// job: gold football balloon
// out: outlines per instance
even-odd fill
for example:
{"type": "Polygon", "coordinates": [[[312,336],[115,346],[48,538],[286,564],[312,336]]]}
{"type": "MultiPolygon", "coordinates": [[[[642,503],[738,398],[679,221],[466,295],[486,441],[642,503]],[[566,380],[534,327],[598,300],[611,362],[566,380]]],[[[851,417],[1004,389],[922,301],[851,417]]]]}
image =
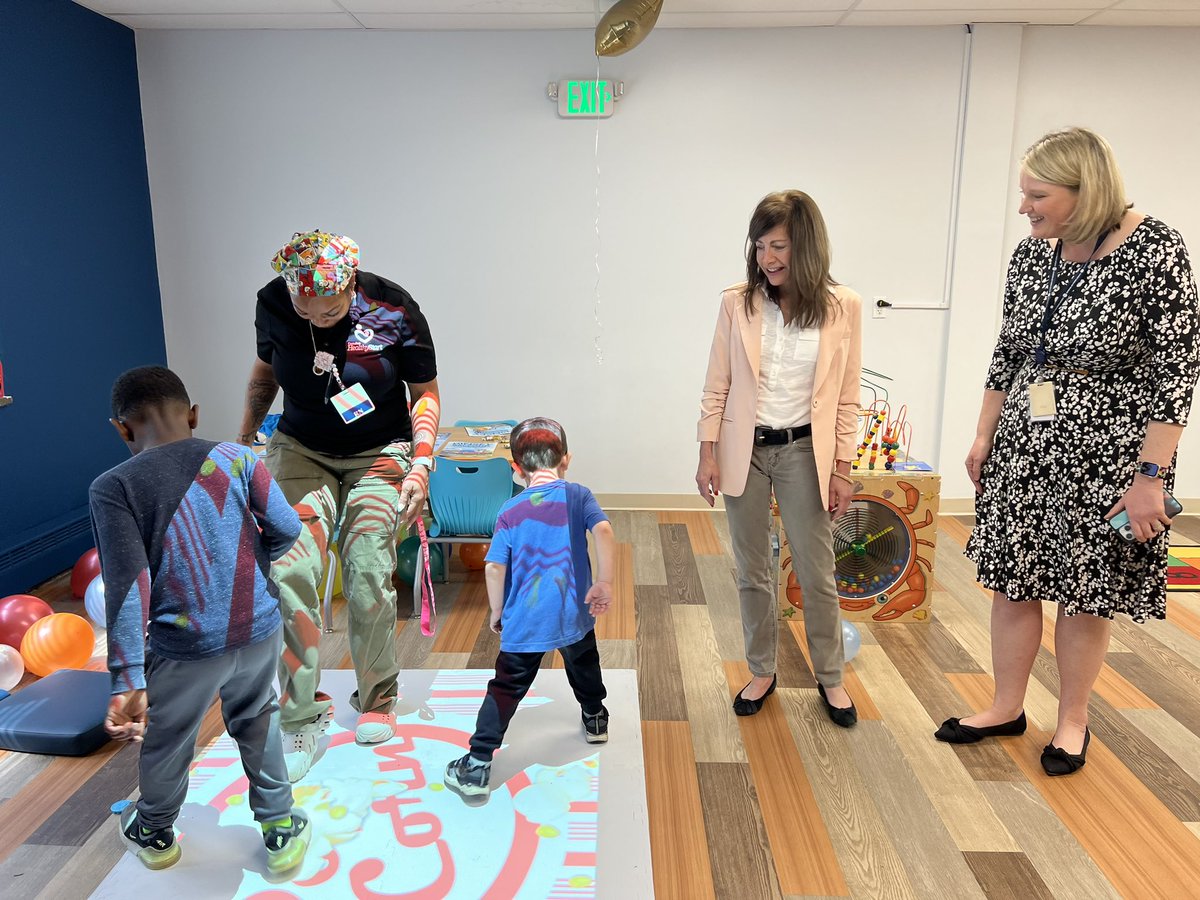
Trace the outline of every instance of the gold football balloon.
{"type": "Polygon", "coordinates": [[[618,0],[602,18],[595,30],[595,47],[597,56],[617,56],[632,50],[650,33],[656,23],[662,8],[663,0],[618,0]]]}

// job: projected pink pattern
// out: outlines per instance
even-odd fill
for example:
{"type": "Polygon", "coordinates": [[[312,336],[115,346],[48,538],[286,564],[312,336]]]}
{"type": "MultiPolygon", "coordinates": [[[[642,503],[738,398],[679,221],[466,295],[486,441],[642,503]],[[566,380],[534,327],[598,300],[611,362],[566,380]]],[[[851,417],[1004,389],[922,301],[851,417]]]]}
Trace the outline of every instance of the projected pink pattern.
{"type": "MultiPolygon", "coordinates": [[[[333,726],[327,748],[305,780],[293,788],[296,802],[313,821],[313,841],[304,865],[288,884],[271,884],[257,871],[245,871],[236,896],[261,900],[297,900],[315,896],[364,898],[368,900],[424,900],[452,898],[584,900],[595,897],[599,756],[579,738],[576,758],[561,762],[562,739],[554,743],[561,756],[551,765],[531,765],[493,788],[486,805],[470,806],[441,782],[446,764],[465,752],[489,672],[439,672],[421,709],[397,720],[397,736],[385,745],[356,746],[352,732],[333,726]]],[[[233,742],[223,734],[193,765],[187,802],[205,804],[218,812],[220,826],[253,824],[245,793],[247,785],[233,742]]],[[[530,693],[521,712],[556,702],[530,693]]],[[[493,778],[504,776],[503,749],[496,756],[493,778]]]]}

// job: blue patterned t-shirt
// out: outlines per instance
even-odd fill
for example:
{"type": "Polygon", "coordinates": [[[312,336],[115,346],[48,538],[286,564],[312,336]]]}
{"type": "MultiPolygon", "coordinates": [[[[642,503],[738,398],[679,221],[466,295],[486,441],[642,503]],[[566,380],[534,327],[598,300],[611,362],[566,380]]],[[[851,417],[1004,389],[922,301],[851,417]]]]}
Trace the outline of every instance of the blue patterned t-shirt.
{"type": "Polygon", "coordinates": [[[608,521],[591,491],[582,485],[557,480],[527,489],[504,504],[500,512],[486,561],[507,566],[504,603],[501,621],[501,650],[509,652],[542,652],[574,644],[594,628],[594,619],[584,602],[592,581],[586,534],[600,523],[608,521]]]}

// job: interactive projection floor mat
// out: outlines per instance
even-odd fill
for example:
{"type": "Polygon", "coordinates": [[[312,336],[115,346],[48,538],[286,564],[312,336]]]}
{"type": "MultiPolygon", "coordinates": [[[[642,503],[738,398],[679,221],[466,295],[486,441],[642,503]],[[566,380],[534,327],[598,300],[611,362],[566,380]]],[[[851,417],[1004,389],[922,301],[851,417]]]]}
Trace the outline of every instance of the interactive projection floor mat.
{"type": "Polygon", "coordinates": [[[1175,591],[1200,591],[1200,547],[1188,546],[1172,546],[1169,551],[1168,570],[1168,582],[1167,589],[1175,591]]]}
{"type": "MultiPolygon", "coordinates": [[[[429,900],[436,898],[552,898],[556,900],[653,897],[636,672],[610,669],[604,672],[611,718],[609,743],[594,745],[584,742],[579,710],[562,669],[543,669],[514,719],[491,770],[491,793],[484,804],[471,805],[442,782],[446,764],[464,754],[491,671],[401,671],[396,737],[385,745],[359,746],[353,739],[355,714],[346,701],[354,688],[353,671],[324,671],[321,687],[335,699],[336,719],[308,776],[294,787],[294,798],[313,821],[313,840],[304,865],[289,882],[269,882],[260,832],[246,803],[246,781],[234,743],[223,733],[193,765],[187,801],[177,823],[183,857],[174,867],[154,873],[126,853],[93,896],[98,898],[177,897],[283,899],[312,897],[429,900]]],[[[115,819],[109,826],[114,843],[119,841],[115,819]]]]}

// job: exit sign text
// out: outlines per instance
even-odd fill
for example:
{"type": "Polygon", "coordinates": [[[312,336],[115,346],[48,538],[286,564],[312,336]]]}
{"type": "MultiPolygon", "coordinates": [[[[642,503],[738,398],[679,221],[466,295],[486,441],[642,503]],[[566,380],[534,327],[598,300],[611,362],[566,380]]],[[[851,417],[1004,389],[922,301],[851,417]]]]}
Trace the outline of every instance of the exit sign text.
{"type": "Polygon", "coordinates": [[[612,115],[614,99],[609,80],[563,80],[558,83],[558,113],[563,118],[606,118],[612,115]]]}

